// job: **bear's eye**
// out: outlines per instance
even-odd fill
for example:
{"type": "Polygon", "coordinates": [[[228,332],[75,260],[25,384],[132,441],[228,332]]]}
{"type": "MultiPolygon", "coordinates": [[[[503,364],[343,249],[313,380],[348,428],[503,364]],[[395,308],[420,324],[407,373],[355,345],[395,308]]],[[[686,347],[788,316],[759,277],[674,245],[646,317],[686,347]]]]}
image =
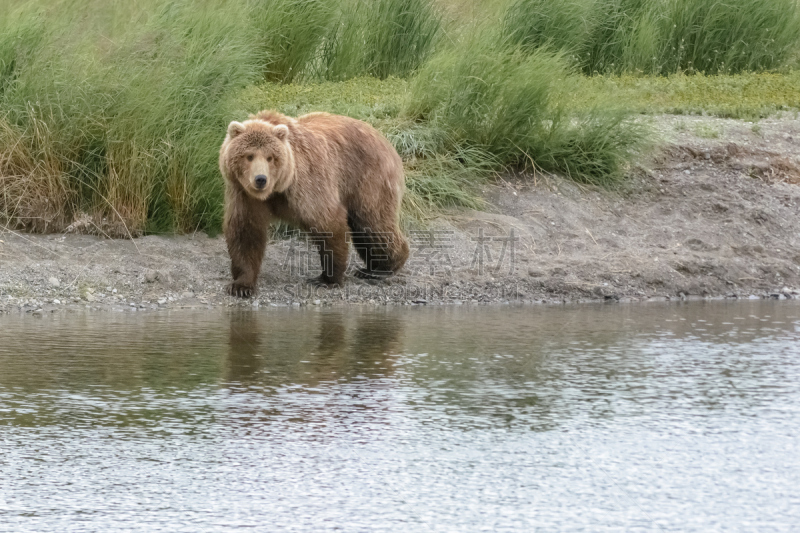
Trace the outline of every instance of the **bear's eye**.
{"type": "Polygon", "coordinates": [[[272,156],[268,156],[267,159],[268,162],[272,162],[273,161],[273,157],[272,156]]]}
{"type": "Polygon", "coordinates": [[[250,155],[247,155],[247,160],[249,161],[253,161],[254,157],[252,154],[248,154],[250,155]]]}

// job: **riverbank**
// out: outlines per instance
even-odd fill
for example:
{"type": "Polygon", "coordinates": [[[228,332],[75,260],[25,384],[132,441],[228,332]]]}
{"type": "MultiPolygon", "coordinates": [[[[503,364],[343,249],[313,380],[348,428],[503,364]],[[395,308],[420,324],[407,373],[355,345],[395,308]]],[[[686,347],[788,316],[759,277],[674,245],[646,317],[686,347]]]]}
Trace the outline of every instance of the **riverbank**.
{"type": "Polygon", "coordinates": [[[83,234],[79,223],[63,234],[35,235],[0,230],[0,312],[44,313],[71,308],[132,311],[182,307],[390,304],[550,303],[596,301],[636,301],[709,298],[799,298],[800,290],[800,120],[790,115],[753,122],[708,117],[664,115],[652,118],[667,148],[635,167],[623,188],[613,191],[583,186],[556,175],[506,176],[483,189],[488,211],[458,210],[432,220],[426,229],[411,230],[412,256],[401,275],[375,284],[349,277],[343,289],[313,289],[302,281],[315,273],[318,258],[300,235],[274,242],[267,249],[256,299],[242,300],[224,296],[224,286],[229,280],[229,262],[223,238],[202,233],[114,240],[83,234]]]}

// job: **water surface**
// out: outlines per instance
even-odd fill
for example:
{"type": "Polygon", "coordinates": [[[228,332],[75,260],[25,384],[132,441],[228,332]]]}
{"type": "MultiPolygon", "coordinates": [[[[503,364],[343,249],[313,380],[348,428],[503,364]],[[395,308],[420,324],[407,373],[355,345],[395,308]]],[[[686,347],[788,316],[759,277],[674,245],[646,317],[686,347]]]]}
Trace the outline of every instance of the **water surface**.
{"type": "Polygon", "coordinates": [[[756,302],[625,306],[290,309],[189,312],[10,315],[0,317],[0,531],[227,531],[239,528],[272,531],[800,531],[800,306],[793,302],[756,302]]]}

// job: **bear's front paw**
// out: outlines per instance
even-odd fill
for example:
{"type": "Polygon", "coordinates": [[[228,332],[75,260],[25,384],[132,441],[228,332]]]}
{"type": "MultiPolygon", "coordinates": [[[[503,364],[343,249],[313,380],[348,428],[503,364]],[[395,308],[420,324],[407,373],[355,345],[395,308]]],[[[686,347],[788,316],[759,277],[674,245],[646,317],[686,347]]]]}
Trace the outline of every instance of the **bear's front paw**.
{"type": "Polygon", "coordinates": [[[249,298],[254,295],[255,289],[251,285],[247,285],[237,282],[233,282],[228,285],[226,289],[229,295],[242,298],[249,298]]]}

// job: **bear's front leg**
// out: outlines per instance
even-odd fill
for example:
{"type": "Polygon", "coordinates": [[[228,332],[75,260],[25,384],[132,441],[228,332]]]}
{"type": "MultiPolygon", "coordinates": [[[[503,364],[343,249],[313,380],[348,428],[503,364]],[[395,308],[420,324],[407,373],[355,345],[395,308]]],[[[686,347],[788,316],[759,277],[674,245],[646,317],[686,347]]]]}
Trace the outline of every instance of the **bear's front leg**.
{"type": "Polygon", "coordinates": [[[229,185],[226,192],[226,203],[224,227],[224,232],[231,261],[231,270],[233,281],[227,287],[227,291],[230,295],[246,298],[252,296],[255,292],[257,279],[259,274],[266,246],[270,212],[264,202],[251,198],[241,191],[233,190],[234,186],[229,185]]]}

